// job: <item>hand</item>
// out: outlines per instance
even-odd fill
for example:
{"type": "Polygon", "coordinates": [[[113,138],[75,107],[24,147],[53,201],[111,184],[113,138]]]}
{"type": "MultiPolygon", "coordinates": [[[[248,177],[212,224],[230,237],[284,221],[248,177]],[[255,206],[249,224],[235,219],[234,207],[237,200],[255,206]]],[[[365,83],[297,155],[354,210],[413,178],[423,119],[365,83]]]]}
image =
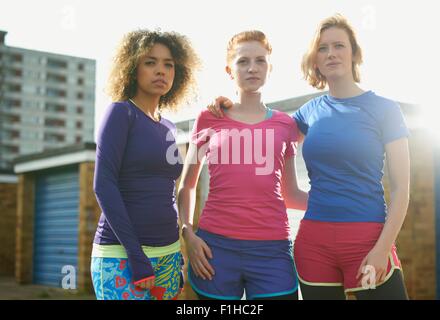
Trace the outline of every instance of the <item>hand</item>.
{"type": "Polygon", "coordinates": [[[208,279],[211,280],[215,273],[207,258],[212,259],[212,253],[210,249],[206,243],[199,237],[192,232],[188,232],[186,235],[185,240],[188,250],[189,261],[196,276],[200,277],[204,280],[208,279]]]}
{"type": "Polygon", "coordinates": [[[143,289],[150,289],[154,287],[155,281],[155,277],[153,276],[146,279],[139,281],[135,283],[135,286],[140,288],[143,289]]]}
{"type": "Polygon", "coordinates": [[[207,107],[210,113],[211,113],[218,118],[223,118],[223,111],[221,110],[221,106],[222,107],[229,109],[233,106],[233,102],[229,99],[225,97],[221,96],[220,96],[216,98],[214,102],[210,103],[207,107]]]}
{"type": "Polygon", "coordinates": [[[358,283],[361,287],[368,283],[368,286],[373,288],[377,285],[381,283],[385,280],[387,274],[388,260],[388,256],[389,252],[384,251],[373,248],[363,260],[358,270],[356,278],[360,279],[358,283]]]}

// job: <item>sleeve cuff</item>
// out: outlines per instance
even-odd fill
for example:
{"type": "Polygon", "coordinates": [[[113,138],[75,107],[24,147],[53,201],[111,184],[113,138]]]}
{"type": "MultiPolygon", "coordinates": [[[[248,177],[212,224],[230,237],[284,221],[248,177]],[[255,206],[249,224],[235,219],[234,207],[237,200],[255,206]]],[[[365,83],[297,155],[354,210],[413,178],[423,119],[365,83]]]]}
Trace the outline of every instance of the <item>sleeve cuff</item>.
{"type": "Polygon", "coordinates": [[[133,285],[139,285],[139,284],[148,280],[156,278],[155,277],[154,275],[137,281],[133,283],[135,284],[133,285]]]}

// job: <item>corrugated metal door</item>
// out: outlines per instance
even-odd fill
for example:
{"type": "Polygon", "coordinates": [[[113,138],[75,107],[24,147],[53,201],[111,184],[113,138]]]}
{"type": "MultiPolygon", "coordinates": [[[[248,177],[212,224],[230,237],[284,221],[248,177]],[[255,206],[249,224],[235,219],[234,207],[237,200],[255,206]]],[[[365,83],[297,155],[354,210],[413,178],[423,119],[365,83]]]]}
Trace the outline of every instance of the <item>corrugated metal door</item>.
{"type": "Polygon", "coordinates": [[[34,247],[34,268],[33,273],[34,283],[52,286],[61,287],[63,278],[73,273],[65,270],[72,270],[72,265],[75,269],[75,279],[76,279],[78,259],[78,236],[79,214],[79,178],[78,167],[62,170],[45,172],[40,174],[36,177],[35,204],[34,247]]]}

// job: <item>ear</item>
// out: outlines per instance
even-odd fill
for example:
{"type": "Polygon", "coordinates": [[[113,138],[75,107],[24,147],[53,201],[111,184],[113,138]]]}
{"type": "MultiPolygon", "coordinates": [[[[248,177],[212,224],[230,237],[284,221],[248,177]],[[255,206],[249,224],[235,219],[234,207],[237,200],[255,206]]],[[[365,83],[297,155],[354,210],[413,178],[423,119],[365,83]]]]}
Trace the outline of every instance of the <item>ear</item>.
{"type": "Polygon", "coordinates": [[[234,79],[234,77],[233,77],[231,68],[228,66],[226,66],[225,69],[226,73],[230,76],[231,79],[234,79]]]}

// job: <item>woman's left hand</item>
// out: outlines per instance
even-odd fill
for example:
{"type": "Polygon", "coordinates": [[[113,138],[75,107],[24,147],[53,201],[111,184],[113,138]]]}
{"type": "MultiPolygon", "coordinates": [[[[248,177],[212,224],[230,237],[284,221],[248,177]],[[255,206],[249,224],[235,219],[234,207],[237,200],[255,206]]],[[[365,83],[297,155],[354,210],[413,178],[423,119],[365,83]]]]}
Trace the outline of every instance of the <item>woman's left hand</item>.
{"type": "Polygon", "coordinates": [[[360,279],[358,283],[363,287],[366,285],[370,288],[374,288],[385,280],[387,273],[388,262],[388,258],[389,252],[383,250],[379,250],[374,247],[363,260],[358,270],[356,278],[360,279]]]}

